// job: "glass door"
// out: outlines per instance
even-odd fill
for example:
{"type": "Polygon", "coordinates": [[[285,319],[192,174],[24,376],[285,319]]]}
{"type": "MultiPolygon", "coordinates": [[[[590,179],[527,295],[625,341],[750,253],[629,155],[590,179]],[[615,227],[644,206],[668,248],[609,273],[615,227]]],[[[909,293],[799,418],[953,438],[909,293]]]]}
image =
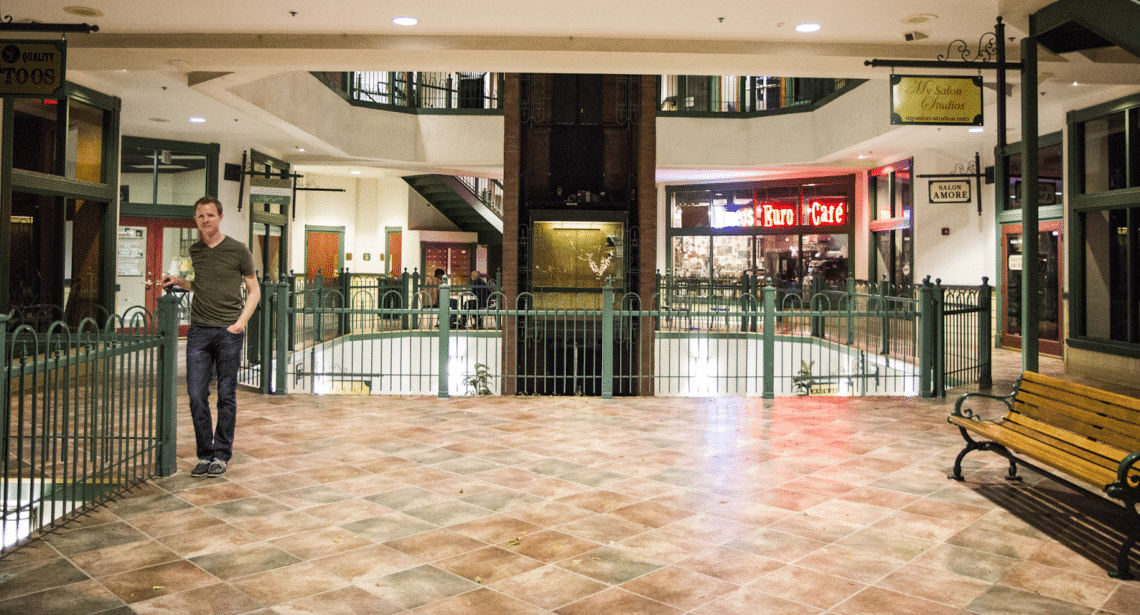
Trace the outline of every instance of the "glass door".
{"type": "MultiPolygon", "coordinates": [[[[145,308],[151,314],[157,310],[157,299],[165,293],[160,282],[165,273],[193,281],[193,272],[188,249],[199,237],[195,222],[187,219],[167,219],[119,217],[116,282],[118,289],[116,296],[116,313],[125,314],[128,309],[136,306],[145,308]]],[[[184,338],[189,328],[189,311],[192,293],[181,294],[178,310],[179,336],[184,338]]]]}
{"type": "MultiPolygon", "coordinates": [[[[1060,321],[1062,265],[1060,256],[1062,247],[1061,221],[1039,222],[1039,240],[1038,260],[1041,302],[1039,314],[1039,352],[1060,357],[1063,352],[1060,321]]],[[[1001,340],[1004,347],[1020,349],[1022,332],[1022,271],[1024,259],[1022,248],[1022,225],[1008,225],[1003,228],[1003,256],[1004,270],[1002,294],[1003,306],[1001,340]]]]}

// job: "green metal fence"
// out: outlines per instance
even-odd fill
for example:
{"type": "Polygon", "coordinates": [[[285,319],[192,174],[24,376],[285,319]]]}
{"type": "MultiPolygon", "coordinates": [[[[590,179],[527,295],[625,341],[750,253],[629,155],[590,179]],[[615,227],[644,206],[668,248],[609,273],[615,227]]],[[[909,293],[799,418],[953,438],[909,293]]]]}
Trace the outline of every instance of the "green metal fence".
{"type": "Polygon", "coordinates": [[[90,507],[156,475],[171,475],[175,470],[175,388],[177,332],[175,297],[163,298],[155,315],[136,308],[122,316],[110,317],[102,325],[88,318],[72,328],[62,321],[40,326],[10,322],[9,316],[0,315],[0,383],[4,396],[0,459],[3,543],[0,553],[14,548],[36,532],[65,522],[90,507]]]}
{"type": "Polygon", "coordinates": [[[263,330],[275,330],[269,321],[295,324],[293,336],[283,333],[253,372],[270,375],[267,392],[358,393],[450,396],[474,393],[560,395],[758,395],[826,394],[849,395],[944,395],[947,387],[988,378],[990,361],[988,339],[989,287],[946,289],[928,279],[906,294],[885,285],[859,285],[848,279],[845,289],[779,289],[745,280],[739,288],[700,300],[687,294],[694,288],[662,280],[661,291],[644,303],[636,294],[621,294],[609,288],[593,293],[521,293],[510,306],[499,292],[480,305],[468,287],[428,287],[406,275],[398,281],[373,279],[357,287],[350,279],[314,299],[288,282],[266,285],[263,330]]]}

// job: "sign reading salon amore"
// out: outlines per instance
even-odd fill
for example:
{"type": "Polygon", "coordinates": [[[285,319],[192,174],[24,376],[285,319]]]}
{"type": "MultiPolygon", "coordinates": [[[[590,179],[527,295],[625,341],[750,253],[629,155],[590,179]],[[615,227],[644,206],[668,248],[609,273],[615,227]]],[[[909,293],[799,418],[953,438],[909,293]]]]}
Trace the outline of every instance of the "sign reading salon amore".
{"type": "Polygon", "coordinates": [[[891,75],[891,125],[936,125],[983,126],[982,77],[951,77],[904,75],[891,75]]]}

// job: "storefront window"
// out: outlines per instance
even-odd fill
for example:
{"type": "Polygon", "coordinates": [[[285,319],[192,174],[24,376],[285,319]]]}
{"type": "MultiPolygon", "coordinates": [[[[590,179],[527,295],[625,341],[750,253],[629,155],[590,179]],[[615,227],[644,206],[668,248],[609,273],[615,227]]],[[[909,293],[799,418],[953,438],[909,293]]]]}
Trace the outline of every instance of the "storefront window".
{"type": "Polygon", "coordinates": [[[1136,343],[1140,342],[1137,320],[1140,316],[1140,295],[1128,289],[1140,288],[1140,256],[1136,252],[1136,239],[1140,231],[1140,207],[1080,213],[1080,218],[1084,231],[1084,255],[1085,273],[1083,281],[1084,336],[1106,340],[1136,343]]]}
{"type": "Polygon", "coordinates": [[[1083,134],[1083,192],[1089,194],[1127,188],[1126,177],[1125,122],[1124,111],[1100,118],[1085,122],[1081,125],[1083,134]]]}
{"type": "Polygon", "coordinates": [[[692,192],[679,192],[674,195],[672,222],[673,228],[707,228],[709,224],[709,199],[710,193],[706,191],[696,191],[692,192]]]}
{"type": "Polygon", "coordinates": [[[713,238],[714,253],[713,264],[713,277],[718,278],[738,278],[745,272],[751,273],[754,266],[752,249],[753,237],[749,236],[727,236],[713,238]]]}
{"type": "Polygon", "coordinates": [[[18,145],[13,152],[13,168],[51,175],[57,174],[55,156],[60,104],[53,100],[27,99],[14,99],[13,142],[18,145]]]}
{"type": "Polygon", "coordinates": [[[736,281],[745,273],[771,279],[779,286],[800,285],[811,275],[841,280],[847,276],[854,176],[798,181],[717,187],[711,185],[708,190],[678,190],[667,197],[672,206],[670,272],[677,277],[697,277],[736,281]]]}
{"type": "Polygon", "coordinates": [[[67,151],[65,170],[65,177],[82,181],[97,183],[103,183],[103,139],[105,110],[72,100],[69,105],[67,151]]]}
{"type": "MultiPolygon", "coordinates": [[[[1037,198],[1038,206],[1056,205],[1063,203],[1063,168],[1062,145],[1058,143],[1039,148],[1038,159],[1038,182],[1037,198]]],[[[1007,189],[1004,210],[1020,210],[1023,191],[1021,177],[1022,155],[1019,153],[1006,156],[1007,189]]]]}
{"type": "Polygon", "coordinates": [[[708,277],[710,273],[710,244],[711,238],[707,236],[686,236],[673,238],[673,275],[677,277],[708,277]]]}

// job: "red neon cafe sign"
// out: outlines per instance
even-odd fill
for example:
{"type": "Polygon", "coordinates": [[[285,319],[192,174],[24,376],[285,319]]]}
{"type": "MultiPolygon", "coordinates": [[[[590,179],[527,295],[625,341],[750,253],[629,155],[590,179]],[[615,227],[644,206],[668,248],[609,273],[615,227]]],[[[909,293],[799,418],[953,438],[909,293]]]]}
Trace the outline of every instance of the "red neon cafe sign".
{"type": "Polygon", "coordinates": [[[846,199],[833,197],[816,197],[805,200],[804,214],[805,218],[805,224],[818,227],[823,226],[841,226],[847,223],[846,199]]]}
{"type": "Polygon", "coordinates": [[[803,210],[803,222],[799,220],[797,204],[783,202],[760,202],[751,207],[740,208],[740,227],[784,228],[796,226],[800,224],[816,227],[842,226],[848,223],[846,203],[845,199],[834,197],[820,197],[805,200],[803,210]]]}

